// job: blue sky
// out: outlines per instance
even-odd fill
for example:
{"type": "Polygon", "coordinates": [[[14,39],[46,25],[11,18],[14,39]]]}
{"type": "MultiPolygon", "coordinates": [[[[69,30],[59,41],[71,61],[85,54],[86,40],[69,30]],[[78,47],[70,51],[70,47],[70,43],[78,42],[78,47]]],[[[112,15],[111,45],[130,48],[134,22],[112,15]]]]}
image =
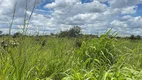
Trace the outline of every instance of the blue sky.
{"type": "Polygon", "coordinates": [[[138,6],[137,11],[135,15],[138,16],[142,16],[142,4],[137,4],[138,6]]]}
{"type": "MultiPolygon", "coordinates": [[[[136,35],[141,35],[142,33],[142,6],[142,0],[39,0],[37,1],[42,1],[37,6],[31,19],[30,24],[27,28],[29,33],[36,33],[38,32],[47,34],[60,32],[62,30],[66,30],[74,26],[79,26],[82,28],[82,32],[86,34],[93,34],[100,33],[100,34],[105,32],[112,27],[113,27],[113,31],[117,31],[119,35],[125,36],[133,34],[136,35]]],[[[18,4],[16,9],[16,15],[13,26],[12,27],[12,31],[13,33],[19,31],[21,31],[23,24],[23,16],[25,12],[25,0],[4,0],[0,5],[0,13],[2,17],[0,19],[0,28],[4,33],[8,33],[8,29],[9,25],[7,19],[11,22],[12,15],[11,17],[12,11],[12,6],[13,8],[15,2],[19,3],[18,4]]],[[[28,6],[32,6],[30,5],[34,3],[34,0],[28,0],[28,6]]],[[[31,13],[31,9],[28,9],[26,12],[27,16],[31,13]]],[[[2,0],[0,0],[1,3],[2,0]]]]}
{"type": "MultiPolygon", "coordinates": [[[[46,10],[47,12],[51,10],[53,9],[48,9],[43,7],[47,4],[51,4],[49,3],[55,2],[55,0],[46,0],[40,4],[37,8],[37,9],[46,10]]],[[[139,4],[135,4],[138,6],[135,14],[131,15],[134,16],[142,16],[142,4],[140,2],[139,4]]],[[[88,3],[93,2],[93,0],[79,0],[83,3],[88,3]]],[[[108,6],[109,6],[109,2],[107,1],[103,2],[100,3],[102,3],[108,6]]]]}

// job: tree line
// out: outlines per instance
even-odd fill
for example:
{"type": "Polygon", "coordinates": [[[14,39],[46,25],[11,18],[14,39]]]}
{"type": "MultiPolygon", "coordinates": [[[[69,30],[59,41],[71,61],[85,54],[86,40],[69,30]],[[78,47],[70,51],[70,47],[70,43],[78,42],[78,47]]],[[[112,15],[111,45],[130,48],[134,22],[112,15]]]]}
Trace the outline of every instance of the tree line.
{"type": "MultiPolygon", "coordinates": [[[[60,32],[56,34],[52,33],[49,35],[44,35],[45,36],[53,36],[62,38],[63,37],[86,37],[89,38],[87,37],[91,38],[95,38],[93,37],[98,38],[99,36],[98,35],[88,34],[82,34],[81,29],[81,27],[77,26],[75,26],[69,29],[70,30],[60,31],[60,32]]],[[[115,37],[110,35],[109,37],[112,38],[117,38],[117,39],[121,38],[134,40],[138,40],[142,38],[140,35],[136,35],[135,37],[135,35],[131,35],[128,37],[121,37],[119,36],[115,37]]],[[[21,36],[24,36],[21,34],[23,33],[17,32],[12,35],[14,38],[21,36]]],[[[2,36],[6,36],[9,34],[1,34],[4,32],[0,31],[0,35],[2,36]]],[[[42,36],[43,36],[43,35],[42,35],[42,36]]]]}

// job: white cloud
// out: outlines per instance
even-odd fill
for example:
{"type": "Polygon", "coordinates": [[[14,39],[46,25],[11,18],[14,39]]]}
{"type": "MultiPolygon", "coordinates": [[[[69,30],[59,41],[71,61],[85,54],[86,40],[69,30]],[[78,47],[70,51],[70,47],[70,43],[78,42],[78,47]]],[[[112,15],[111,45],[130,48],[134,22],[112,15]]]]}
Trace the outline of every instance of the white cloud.
{"type": "MultiPolygon", "coordinates": [[[[23,25],[24,23],[24,16],[25,12],[26,0],[4,0],[0,0],[1,4],[0,5],[0,14],[1,16],[0,21],[0,25],[3,26],[5,27],[3,27],[0,29],[3,30],[3,28],[6,28],[8,30],[9,28],[9,26],[10,24],[8,23],[12,21],[12,17],[14,13],[14,6],[16,5],[16,8],[15,9],[16,9],[14,22],[12,28],[14,31],[18,30],[18,25],[23,25]],[[3,25],[8,25],[6,26],[3,25]],[[6,24],[3,24],[4,23],[6,24]]],[[[27,0],[28,1],[27,4],[28,9],[26,10],[30,12],[33,7],[33,6],[35,2],[35,0],[27,0]]],[[[9,32],[7,31],[7,34],[9,32]]],[[[42,0],[37,0],[40,1],[42,0]]],[[[6,32],[6,31],[3,31],[5,32],[6,32]]]]}
{"type": "Polygon", "coordinates": [[[47,8],[54,8],[58,9],[63,8],[74,5],[80,3],[80,0],[55,0],[55,2],[50,3],[52,4],[48,4],[44,7],[47,8]]]}
{"type": "Polygon", "coordinates": [[[133,6],[129,7],[123,8],[121,13],[124,14],[132,14],[136,13],[137,6],[133,6]]]}
{"type": "Polygon", "coordinates": [[[53,11],[52,15],[54,22],[58,23],[59,24],[77,25],[83,25],[85,23],[89,23],[93,21],[90,21],[92,20],[99,19],[98,16],[100,16],[99,14],[103,13],[104,11],[108,9],[108,7],[104,4],[99,3],[101,2],[95,1],[94,1],[90,3],[86,3],[82,4],[79,0],[65,0],[65,2],[62,1],[64,0],[60,0],[60,2],[57,0],[56,1],[50,4],[48,4],[44,7],[49,8],[53,8],[54,9],[54,13],[53,11]],[[51,5],[54,5],[56,4],[57,5],[53,7],[53,6],[51,7],[51,5]],[[90,20],[87,20],[89,19],[91,18],[92,19],[90,20]]]}
{"type": "Polygon", "coordinates": [[[129,16],[125,16],[117,20],[112,21],[111,24],[114,28],[116,30],[120,33],[118,34],[123,34],[121,35],[128,34],[126,35],[130,34],[133,34],[138,35],[142,33],[141,31],[142,27],[141,24],[142,26],[142,17],[140,16],[135,17],[129,16]]]}
{"type": "Polygon", "coordinates": [[[44,7],[47,8],[52,8],[56,11],[54,12],[60,12],[61,14],[61,12],[65,14],[69,14],[70,11],[70,14],[87,13],[90,13],[101,12],[105,11],[107,8],[108,7],[104,4],[99,3],[101,2],[95,1],[94,1],[90,3],[86,3],[82,4],[80,1],[76,0],[65,0],[65,2],[62,0],[57,1],[59,0],[56,0],[56,1],[50,4],[48,4],[44,7]]]}
{"type": "Polygon", "coordinates": [[[122,22],[118,20],[115,20],[110,23],[112,25],[110,26],[121,28],[128,27],[128,25],[123,22],[122,22]]]}
{"type": "MultiPolygon", "coordinates": [[[[110,5],[110,7],[105,4],[100,3],[100,2],[104,2],[107,0],[94,0],[94,1],[90,3],[86,3],[82,4],[81,3],[77,1],[76,3],[70,2],[67,4],[72,3],[74,4],[66,5],[66,2],[61,4],[63,5],[59,7],[59,5],[62,3],[55,2],[58,0],[54,0],[56,1],[50,4],[48,4],[44,7],[48,8],[53,8],[54,10],[54,12],[52,14],[53,21],[55,21],[57,25],[58,24],[75,25],[86,26],[86,30],[82,30],[87,33],[93,33],[98,31],[95,30],[98,30],[99,31],[97,32],[104,31],[111,27],[116,27],[113,29],[117,30],[122,33],[122,32],[126,31],[124,30],[133,26],[141,26],[135,23],[137,23],[141,21],[135,22],[134,18],[138,18],[136,17],[129,17],[130,19],[133,18],[133,20],[132,21],[126,20],[125,22],[121,21],[122,19],[125,20],[123,19],[129,16],[126,16],[122,17],[119,15],[126,14],[124,15],[135,14],[137,9],[137,8],[136,4],[140,2],[140,0],[111,0],[109,1],[110,5]],[[121,19],[121,20],[118,19],[122,18],[121,19]],[[88,26],[92,25],[91,26],[91,27],[88,26]],[[52,4],[52,7],[51,6],[52,4]]],[[[69,0],[65,0],[67,1],[69,0]]]]}
{"type": "Polygon", "coordinates": [[[109,0],[109,2],[112,8],[122,8],[126,7],[133,6],[141,2],[142,0],[109,0]]]}
{"type": "MultiPolygon", "coordinates": [[[[109,28],[114,27],[114,30],[118,31],[121,34],[131,34],[132,32],[135,34],[142,33],[137,29],[142,29],[141,24],[142,26],[142,17],[140,16],[132,17],[131,14],[136,14],[137,7],[136,3],[137,4],[141,2],[141,0],[94,0],[92,2],[86,3],[81,4],[81,0],[55,0],[54,2],[46,4],[44,7],[46,9],[51,9],[48,11],[40,9],[36,9],[36,10],[33,14],[32,19],[31,17],[30,27],[28,27],[28,30],[32,32],[38,32],[36,31],[51,33],[49,32],[54,32],[56,33],[60,31],[61,30],[65,30],[71,28],[71,27],[76,25],[81,26],[83,34],[84,33],[91,33],[96,34],[97,32],[102,33],[100,32],[104,32],[109,28]],[[105,2],[106,1],[110,4],[109,6],[101,2],[105,2]]],[[[12,32],[17,31],[21,29],[21,27],[17,27],[23,25],[23,20],[25,8],[25,2],[26,0],[3,0],[5,1],[1,4],[0,5],[0,13],[2,16],[0,19],[0,28],[1,30],[5,30],[4,32],[8,31],[8,21],[6,19],[11,20],[12,16],[12,13],[15,2],[17,1],[16,16],[14,22],[13,28],[12,32]],[[3,13],[5,14],[5,17],[2,14],[3,13]]],[[[28,4],[29,10],[28,8],[27,14],[30,15],[31,11],[32,5],[34,2],[34,0],[28,0],[29,1],[28,4]]],[[[40,1],[42,0],[37,0],[40,1]]]]}
{"type": "MultiPolygon", "coordinates": [[[[108,0],[106,0],[98,0],[96,1],[104,2],[108,0]]],[[[94,1],[95,1],[95,0],[94,0],[94,1]]]]}

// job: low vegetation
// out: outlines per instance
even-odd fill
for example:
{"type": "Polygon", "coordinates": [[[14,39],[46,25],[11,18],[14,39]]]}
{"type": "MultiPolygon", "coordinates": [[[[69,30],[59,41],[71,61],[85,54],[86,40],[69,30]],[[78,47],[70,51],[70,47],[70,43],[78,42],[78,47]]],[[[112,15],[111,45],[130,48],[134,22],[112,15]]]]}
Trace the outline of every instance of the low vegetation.
{"type": "Polygon", "coordinates": [[[142,44],[142,40],[141,40],[119,39],[115,38],[115,34],[111,34],[110,35],[110,30],[106,34],[102,35],[98,38],[89,38],[81,37],[79,38],[75,36],[75,37],[72,36],[71,38],[67,37],[53,37],[31,36],[24,36],[24,37],[17,35],[19,36],[12,37],[4,37],[4,36],[0,38],[1,43],[0,52],[0,80],[141,80],[142,78],[142,44]],[[7,41],[7,46],[3,47],[3,41],[7,41]],[[17,43],[17,44],[14,48],[13,45],[8,45],[13,43],[12,42],[17,43]],[[108,37],[111,35],[114,37],[108,37]]]}

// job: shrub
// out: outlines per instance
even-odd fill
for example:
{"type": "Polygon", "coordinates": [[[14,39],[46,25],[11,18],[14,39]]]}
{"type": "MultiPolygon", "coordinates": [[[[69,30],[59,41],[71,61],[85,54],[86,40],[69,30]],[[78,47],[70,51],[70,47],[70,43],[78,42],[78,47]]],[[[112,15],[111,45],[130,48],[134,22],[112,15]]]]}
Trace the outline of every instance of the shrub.
{"type": "Polygon", "coordinates": [[[140,40],[142,38],[140,37],[142,36],[138,35],[137,34],[136,39],[140,40]]]}
{"type": "Polygon", "coordinates": [[[79,37],[81,34],[81,28],[77,26],[74,27],[69,30],[63,31],[62,31],[58,34],[60,38],[61,37],[79,37]]]}
{"type": "Polygon", "coordinates": [[[22,33],[18,32],[14,34],[13,37],[14,38],[16,38],[22,36],[22,33]]]}

